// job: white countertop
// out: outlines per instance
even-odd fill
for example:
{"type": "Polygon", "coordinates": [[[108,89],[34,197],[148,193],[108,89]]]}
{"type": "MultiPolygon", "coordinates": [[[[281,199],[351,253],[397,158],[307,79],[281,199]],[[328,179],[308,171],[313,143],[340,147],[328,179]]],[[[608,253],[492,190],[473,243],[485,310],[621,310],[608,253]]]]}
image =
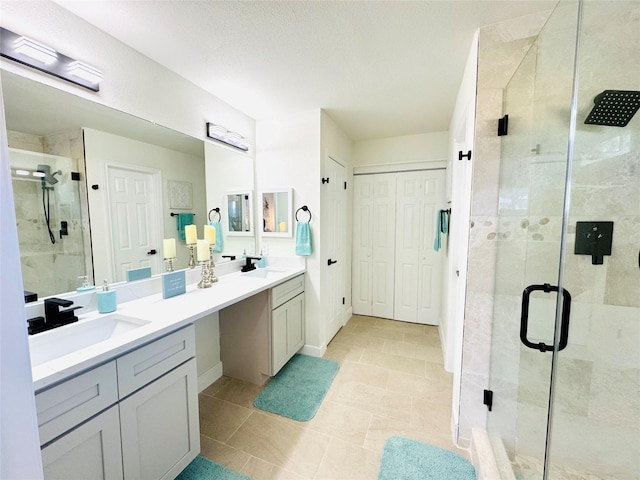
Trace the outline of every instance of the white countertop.
{"type": "MultiPolygon", "coordinates": [[[[221,276],[211,288],[201,289],[194,283],[187,286],[185,294],[166,299],[159,293],[119,304],[115,314],[142,320],[150,323],[95,344],[33,367],[32,371],[34,391],[37,391],[109,360],[189,324],[199,319],[297,276],[305,272],[304,263],[293,266],[271,266],[266,268],[268,275],[263,278],[237,272],[221,276]]],[[[38,344],[46,343],[49,333],[53,333],[60,329],[70,329],[84,322],[98,319],[101,315],[95,311],[80,315],[78,322],[30,337],[30,348],[38,348],[38,344]]]]}

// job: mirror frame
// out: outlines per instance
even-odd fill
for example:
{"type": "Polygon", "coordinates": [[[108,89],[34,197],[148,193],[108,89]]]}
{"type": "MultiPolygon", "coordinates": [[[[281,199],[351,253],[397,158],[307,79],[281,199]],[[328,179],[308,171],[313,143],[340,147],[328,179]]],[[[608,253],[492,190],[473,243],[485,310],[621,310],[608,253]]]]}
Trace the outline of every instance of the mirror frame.
{"type": "Polygon", "coordinates": [[[253,190],[228,190],[224,192],[224,209],[226,213],[226,219],[223,223],[223,229],[226,235],[231,236],[240,236],[247,237],[254,236],[255,229],[254,231],[253,194],[253,190]],[[249,209],[248,213],[249,223],[249,231],[231,231],[229,228],[229,223],[232,217],[229,213],[229,197],[234,195],[243,195],[248,196],[247,200],[249,209]]]}
{"type": "Polygon", "coordinates": [[[264,237],[292,237],[293,232],[292,225],[292,205],[293,207],[292,199],[292,187],[286,188],[269,188],[262,190],[260,197],[261,218],[262,226],[259,234],[264,237]],[[287,193],[286,220],[287,229],[283,232],[279,231],[275,232],[264,232],[264,207],[265,195],[273,194],[277,194],[279,193],[287,193]]]}

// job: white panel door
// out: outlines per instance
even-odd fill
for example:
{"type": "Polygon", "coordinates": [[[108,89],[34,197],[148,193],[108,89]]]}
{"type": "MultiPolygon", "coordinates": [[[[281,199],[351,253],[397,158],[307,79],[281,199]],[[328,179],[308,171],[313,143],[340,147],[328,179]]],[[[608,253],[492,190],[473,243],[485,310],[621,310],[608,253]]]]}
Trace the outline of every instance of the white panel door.
{"type": "Polygon", "coordinates": [[[156,186],[158,182],[155,177],[160,173],[153,173],[109,165],[107,169],[111,238],[114,277],[112,281],[125,281],[127,270],[144,267],[151,267],[153,274],[160,273],[160,248],[162,219],[156,218],[161,204],[160,192],[156,186]]]}
{"type": "Polygon", "coordinates": [[[354,195],[353,200],[354,204],[353,223],[353,247],[352,260],[353,264],[352,281],[352,306],[354,314],[363,315],[372,315],[372,284],[374,280],[373,275],[373,245],[372,230],[374,206],[374,191],[375,175],[370,175],[354,176],[354,195]]]}
{"type": "Polygon", "coordinates": [[[421,231],[420,252],[418,266],[419,270],[417,323],[438,325],[441,308],[442,274],[443,251],[436,252],[433,247],[436,230],[436,223],[439,210],[444,207],[445,197],[445,172],[441,170],[425,171],[422,177],[423,199],[421,206],[421,231]]]}
{"type": "Polygon", "coordinates": [[[353,277],[352,287],[353,291],[352,305],[354,314],[369,315],[385,318],[393,318],[394,298],[394,272],[395,226],[396,215],[395,210],[396,174],[359,175],[354,177],[353,277]]]}
{"type": "Polygon", "coordinates": [[[373,266],[372,285],[372,315],[384,318],[394,318],[394,295],[395,271],[394,258],[396,235],[396,174],[385,174],[381,175],[374,175],[374,200],[372,234],[373,266]]]}
{"type": "Polygon", "coordinates": [[[433,244],[435,232],[436,213],[444,202],[444,170],[434,170],[432,171],[398,173],[397,182],[396,209],[397,213],[396,226],[395,285],[394,319],[404,321],[433,324],[438,324],[440,302],[441,268],[441,255],[433,250],[433,244]]]}
{"type": "Polygon", "coordinates": [[[346,308],[345,302],[346,296],[345,284],[346,266],[346,245],[347,239],[346,216],[346,168],[331,157],[328,156],[325,167],[325,175],[330,179],[323,192],[323,210],[329,215],[323,224],[327,230],[325,238],[327,243],[326,248],[322,250],[326,255],[326,259],[321,260],[326,263],[327,273],[326,278],[329,293],[327,299],[328,305],[327,344],[344,324],[346,308]]]}

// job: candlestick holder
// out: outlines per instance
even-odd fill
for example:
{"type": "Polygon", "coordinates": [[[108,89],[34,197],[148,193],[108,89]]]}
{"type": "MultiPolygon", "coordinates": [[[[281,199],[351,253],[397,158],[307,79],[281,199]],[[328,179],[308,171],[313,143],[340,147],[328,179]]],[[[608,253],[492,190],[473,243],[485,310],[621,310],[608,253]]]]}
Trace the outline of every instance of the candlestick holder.
{"type": "Polygon", "coordinates": [[[190,269],[191,269],[195,268],[196,264],[195,256],[196,248],[196,244],[187,244],[190,253],[189,254],[189,260],[188,265],[190,269]]]}
{"type": "Polygon", "coordinates": [[[170,257],[172,258],[165,258],[164,260],[166,264],[166,271],[168,272],[172,272],[174,271],[174,267],[173,264],[175,260],[175,257],[170,257]]]}
{"type": "Polygon", "coordinates": [[[211,276],[210,271],[210,261],[198,261],[202,269],[201,280],[197,285],[198,288],[209,288],[213,285],[210,279],[211,276]]]}

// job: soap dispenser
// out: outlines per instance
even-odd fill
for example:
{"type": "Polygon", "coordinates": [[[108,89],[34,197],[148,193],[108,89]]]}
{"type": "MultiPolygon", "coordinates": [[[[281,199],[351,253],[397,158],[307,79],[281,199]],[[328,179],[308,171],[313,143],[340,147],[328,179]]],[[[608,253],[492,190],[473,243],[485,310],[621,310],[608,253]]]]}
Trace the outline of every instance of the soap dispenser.
{"type": "Polygon", "coordinates": [[[262,250],[260,250],[260,258],[257,263],[257,266],[260,268],[265,268],[266,266],[266,259],[264,255],[263,254],[262,250]]]}
{"type": "Polygon", "coordinates": [[[91,285],[88,280],[88,276],[86,275],[82,275],[84,276],[78,276],[79,279],[82,279],[82,286],[77,288],[76,291],[79,293],[94,290],[95,286],[91,285]]]}
{"type": "Polygon", "coordinates": [[[117,305],[116,296],[116,290],[110,290],[107,280],[105,279],[103,284],[102,291],[97,291],[97,299],[98,309],[99,313],[110,313],[116,310],[117,305]]]}

